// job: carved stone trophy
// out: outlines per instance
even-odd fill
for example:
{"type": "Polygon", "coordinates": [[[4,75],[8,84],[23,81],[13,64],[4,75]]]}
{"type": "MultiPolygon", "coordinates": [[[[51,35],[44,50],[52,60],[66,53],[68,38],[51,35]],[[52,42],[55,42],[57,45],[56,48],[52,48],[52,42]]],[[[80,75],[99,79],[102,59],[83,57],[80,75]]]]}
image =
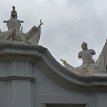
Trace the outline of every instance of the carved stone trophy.
{"type": "Polygon", "coordinates": [[[3,22],[6,23],[7,23],[8,31],[2,32],[1,30],[0,35],[0,43],[12,41],[11,42],[15,41],[13,42],[20,43],[18,42],[22,43],[26,43],[29,44],[38,45],[41,33],[41,25],[43,24],[41,19],[40,21],[40,25],[38,27],[34,26],[26,33],[23,33],[22,29],[21,28],[21,23],[23,23],[23,21],[18,20],[17,17],[17,13],[15,9],[15,6],[11,7],[14,9],[11,11],[11,16],[10,20],[6,21],[3,22]]]}

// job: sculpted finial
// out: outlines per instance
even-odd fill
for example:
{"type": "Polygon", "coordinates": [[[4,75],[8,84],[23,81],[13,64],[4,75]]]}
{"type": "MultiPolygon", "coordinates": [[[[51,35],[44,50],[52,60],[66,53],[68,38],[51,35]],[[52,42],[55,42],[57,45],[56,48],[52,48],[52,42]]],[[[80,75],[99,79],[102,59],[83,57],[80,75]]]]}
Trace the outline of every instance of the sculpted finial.
{"type": "Polygon", "coordinates": [[[17,18],[17,13],[15,9],[15,6],[12,6],[13,11],[12,9],[11,14],[11,18],[17,18]]]}
{"type": "Polygon", "coordinates": [[[88,49],[88,47],[87,43],[83,42],[81,46],[81,47],[83,51],[80,51],[78,55],[78,58],[81,58],[83,62],[83,64],[85,64],[88,63],[86,64],[93,63],[94,62],[92,58],[92,55],[95,55],[95,51],[92,49],[88,49]]]}
{"type": "Polygon", "coordinates": [[[23,33],[23,28],[21,27],[21,23],[23,23],[23,21],[18,20],[17,17],[17,11],[15,10],[15,6],[12,6],[11,17],[9,20],[3,22],[7,24],[8,30],[9,31],[4,32],[0,32],[0,42],[9,41],[13,41],[17,42],[18,41],[23,42],[29,44],[38,45],[39,39],[40,39],[41,31],[41,25],[43,25],[42,20],[41,18],[40,23],[38,27],[34,26],[26,33],[23,33]]]}
{"type": "Polygon", "coordinates": [[[6,23],[7,23],[8,30],[16,28],[18,30],[20,30],[21,24],[22,23],[24,22],[17,19],[17,13],[15,9],[15,6],[12,6],[12,10],[13,9],[11,12],[11,16],[10,20],[6,21],[3,22],[6,23]]]}

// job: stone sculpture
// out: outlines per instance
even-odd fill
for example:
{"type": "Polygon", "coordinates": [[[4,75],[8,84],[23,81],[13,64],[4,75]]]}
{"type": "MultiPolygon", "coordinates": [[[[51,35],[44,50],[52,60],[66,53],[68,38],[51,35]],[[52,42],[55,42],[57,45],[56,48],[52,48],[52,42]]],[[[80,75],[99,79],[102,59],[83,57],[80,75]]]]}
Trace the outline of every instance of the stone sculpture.
{"type": "Polygon", "coordinates": [[[81,47],[83,50],[79,52],[78,57],[79,58],[81,58],[83,62],[83,64],[87,64],[85,63],[89,64],[94,62],[93,58],[92,60],[92,55],[95,55],[96,54],[94,50],[92,49],[88,49],[87,44],[88,43],[83,42],[81,46],[81,47]]]}
{"type": "Polygon", "coordinates": [[[78,74],[80,74],[88,76],[92,74],[95,74],[100,73],[101,74],[107,72],[105,70],[100,67],[101,66],[97,64],[99,63],[97,63],[93,60],[92,55],[95,55],[97,53],[92,49],[88,49],[87,43],[83,42],[81,46],[82,50],[82,51],[79,52],[78,57],[78,58],[82,59],[83,62],[81,66],[75,68],[69,64],[65,61],[61,59],[61,62],[62,60],[65,66],[68,70],[73,71],[78,74]]]}
{"type": "Polygon", "coordinates": [[[11,16],[10,20],[6,21],[3,22],[6,23],[7,23],[8,31],[2,32],[1,30],[0,33],[0,42],[4,42],[13,41],[17,42],[19,41],[23,43],[33,44],[34,45],[38,45],[41,33],[41,25],[43,24],[41,19],[40,21],[40,25],[38,27],[34,26],[26,33],[23,33],[21,27],[21,23],[23,23],[23,21],[18,20],[17,17],[17,13],[15,9],[15,6],[11,7],[14,9],[11,11],[11,16]]]}

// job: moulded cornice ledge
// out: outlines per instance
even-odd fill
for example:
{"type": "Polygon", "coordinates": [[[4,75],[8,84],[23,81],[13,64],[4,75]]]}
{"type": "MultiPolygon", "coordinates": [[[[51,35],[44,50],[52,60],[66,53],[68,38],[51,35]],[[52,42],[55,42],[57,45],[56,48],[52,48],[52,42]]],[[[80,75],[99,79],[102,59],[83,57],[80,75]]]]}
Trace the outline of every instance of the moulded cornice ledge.
{"type": "MultiPolygon", "coordinates": [[[[89,76],[85,76],[77,74],[68,70],[56,61],[54,57],[53,59],[53,57],[48,50],[48,49],[45,48],[45,50],[42,54],[41,56],[43,61],[41,61],[41,67],[42,65],[41,69],[45,69],[43,71],[51,80],[55,81],[55,82],[63,87],[67,88],[67,89],[76,91],[89,92],[94,92],[98,91],[102,92],[103,91],[107,91],[107,74],[94,74],[89,76]]],[[[37,65],[40,66],[40,63],[37,65]]]]}
{"type": "Polygon", "coordinates": [[[105,91],[107,91],[107,74],[101,74],[86,76],[78,75],[75,73],[68,70],[55,60],[48,50],[48,49],[41,46],[37,46],[26,44],[8,43],[1,43],[0,46],[0,54],[1,58],[4,54],[4,56],[11,55],[15,55],[25,57],[23,56],[30,57],[28,56],[32,57],[32,61],[33,63],[36,62],[36,66],[38,66],[44,73],[47,77],[61,86],[67,89],[75,91],[88,92],[105,91]],[[39,60],[38,58],[39,56],[39,60]]]}
{"type": "Polygon", "coordinates": [[[22,55],[33,56],[31,57],[35,56],[39,57],[41,54],[39,53],[41,53],[46,49],[41,46],[37,46],[23,43],[24,44],[20,43],[22,44],[16,43],[11,43],[5,42],[7,43],[0,43],[0,55],[22,55]]]}

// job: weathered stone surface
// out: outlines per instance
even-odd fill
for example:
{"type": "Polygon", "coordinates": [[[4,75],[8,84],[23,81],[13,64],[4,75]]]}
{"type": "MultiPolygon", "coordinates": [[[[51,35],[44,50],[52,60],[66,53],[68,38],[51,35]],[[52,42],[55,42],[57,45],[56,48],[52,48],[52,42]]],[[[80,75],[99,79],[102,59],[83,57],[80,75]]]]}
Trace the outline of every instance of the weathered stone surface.
{"type": "Polygon", "coordinates": [[[83,42],[82,46],[81,44],[82,52],[81,50],[78,54],[78,58],[82,59],[83,62],[81,66],[80,64],[80,66],[75,68],[66,62],[67,61],[61,60],[62,61],[63,61],[64,66],[69,70],[74,72],[75,73],[79,74],[80,75],[89,76],[93,74],[103,74],[107,73],[106,71],[107,70],[102,67],[104,66],[101,67],[102,64],[104,65],[104,54],[102,54],[102,58],[103,56],[102,60],[100,57],[100,62],[103,62],[101,63],[103,64],[99,63],[97,62],[99,61],[96,62],[93,60],[92,55],[95,55],[97,53],[92,49],[88,49],[87,47],[87,43],[83,42]]]}
{"type": "Polygon", "coordinates": [[[43,24],[41,20],[40,21],[40,25],[38,27],[34,26],[26,33],[23,33],[22,29],[21,28],[21,23],[23,23],[23,21],[18,20],[17,17],[17,11],[16,13],[15,8],[13,5],[13,9],[11,13],[11,19],[7,21],[3,21],[6,23],[7,23],[8,31],[2,32],[1,30],[0,33],[0,41],[1,43],[7,41],[11,41],[11,42],[15,41],[17,44],[17,41],[21,41],[21,42],[29,44],[38,45],[41,33],[41,25],[43,24]]]}

